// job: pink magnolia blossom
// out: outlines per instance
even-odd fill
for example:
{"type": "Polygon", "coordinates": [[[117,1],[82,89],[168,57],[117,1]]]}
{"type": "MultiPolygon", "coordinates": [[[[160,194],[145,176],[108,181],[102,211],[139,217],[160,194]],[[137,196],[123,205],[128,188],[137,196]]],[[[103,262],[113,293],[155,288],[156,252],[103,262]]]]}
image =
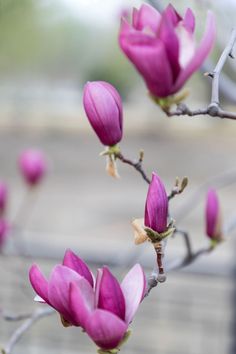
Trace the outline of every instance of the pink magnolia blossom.
{"type": "Polygon", "coordinates": [[[6,209],[8,196],[8,189],[6,183],[5,183],[1,181],[0,182],[0,215],[4,214],[4,213],[6,209]]]}
{"type": "Polygon", "coordinates": [[[174,94],[181,89],[186,81],[202,64],[208,55],[213,45],[216,31],[214,17],[210,11],[208,14],[205,32],[199,45],[197,46],[194,39],[195,19],[194,15],[190,9],[187,10],[183,18],[178,14],[172,5],[167,6],[163,13],[160,13],[148,4],[143,4],[139,10],[133,9],[133,15],[132,24],[129,24],[123,17],[119,37],[120,47],[136,68],[143,77],[150,92],[156,97],[166,97],[174,94]]]}
{"type": "Polygon", "coordinates": [[[110,84],[106,82],[100,81],[93,82],[89,82],[85,85],[84,89],[83,102],[85,111],[91,125],[100,140],[102,144],[108,146],[112,146],[116,144],[121,140],[123,131],[123,122],[122,103],[121,98],[119,94],[115,88],[110,84]]]}
{"type": "Polygon", "coordinates": [[[137,264],[131,269],[120,284],[106,266],[97,271],[96,283],[92,274],[85,262],[68,249],[65,255],[62,265],[58,265],[54,267],[48,280],[45,279],[37,265],[33,265],[30,270],[29,275],[32,286],[41,299],[59,312],[65,321],[74,326],[81,326],[98,346],[104,350],[116,348],[123,338],[131,321],[143,298],[146,288],[146,280],[141,266],[137,264]]]}
{"type": "Polygon", "coordinates": [[[164,185],[159,177],[156,173],[152,173],[152,180],[149,186],[148,192],[146,200],[145,211],[144,225],[159,233],[165,232],[167,228],[168,208],[168,199],[164,185]]]}
{"type": "Polygon", "coordinates": [[[205,211],[206,227],[206,234],[207,234],[209,238],[219,241],[222,240],[221,216],[219,201],[215,190],[214,189],[210,189],[207,194],[206,207],[205,211]]]}
{"type": "Polygon", "coordinates": [[[36,185],[41,181],[45,174],[46,170],[46,160],[42,152],[38,150],[28,149],[21,154],[19,158],[19,167],[22,174],[26,182],[27,183],[31,186],[35,186],[36,185]]]}

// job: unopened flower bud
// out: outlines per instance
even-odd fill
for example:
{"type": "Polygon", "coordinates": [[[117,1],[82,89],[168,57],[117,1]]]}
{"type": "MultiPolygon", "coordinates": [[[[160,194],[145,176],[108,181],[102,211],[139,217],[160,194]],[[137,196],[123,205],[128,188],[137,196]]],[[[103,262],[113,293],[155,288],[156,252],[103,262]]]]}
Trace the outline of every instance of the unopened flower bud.
{"type": "Polygon", "coordinates": [[[20,156],[19,161],[19,167],[24,179],[30,186],[34,186],[38,184],[44,176],[44,175],[46,171],[46,161],[44,156],[42,152],[41,151],[29,149],[29,150],[24,151],[20,156]]]}
{"type": "Polygon", "coordinates": [[[145,217],[144,222],[145,226],[159,233],[164,233],[167,229],[168,207],[168,199],[166,191],[164,185],[159,177],[156,173],[152,173],[152,180],[149,186],[146,202],[145,209],[145,217]]]}
{"type": "Polygon", "coordinates": [[[8,194],[8,190],[7,186],[4,182],[0,181],[0,215],[4,214],[4,213],[6,209],[8,194]]]}
{"type": "Polygon", "coordinates": [[[9,225],[6,220],[2,219],[0,219],[0,251],[4,245],[8,235],[9,229],[10,228],[9,225]]]}
{"type": "Polygon", "coordinates": [[[223,237],[222,232],[221,217],[219,201],[215,190],[214,189],[210,189],[207,194],[206,207],[205,211],[206,223],[206,232],[207,236],[213,240],[218,241],[222,241],[223,237]]]}
{"type": "Polygon", "coordinates": [[[123,131],[123,122],[122,103],[121,98],[119,94],[115,88],[110,84],[106,82],[100,81],[93,82],[89,82],[85,85],[83,99],[84,108],[89,121],[93,129],[97,135],[103,145],[108,146],[112,146],[116,144],[121,140],[123,131]]]}

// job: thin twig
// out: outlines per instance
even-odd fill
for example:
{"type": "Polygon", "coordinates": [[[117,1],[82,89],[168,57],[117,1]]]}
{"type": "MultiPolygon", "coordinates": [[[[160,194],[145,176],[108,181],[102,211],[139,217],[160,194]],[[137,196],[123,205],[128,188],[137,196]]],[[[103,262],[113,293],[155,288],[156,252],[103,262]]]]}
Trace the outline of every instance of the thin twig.
{"type": "Polygon", "coordinates": [[[233,59],[233,54],[232,54],[236,39],[236,29],[234,28],[232,32],[228,43],[221,55],[213,71],[206,74],[212,78],[212,85],[211,102],[207,107],[202,109],[192,110],[183,103],[178,104],[176,111],[165,111],[168,117],[177,116],[189,116],[208,115],[212,117],[226,118],[236,120],[236,113],[228,111],[223,110],[220,106],[219,95],[219,80],[221,72],[226,61],[229,56],[233,59]]]}
{"type": "Polygon", "coordinates": [[[182,235],[185,243],[186,249],[186,257],[184,258],[189,258],[189,259],[191,258],[193,254],[192,251],[192,247],[190,239],[189,233],[183,230],[177,229],[176,228],[174,234],[178,234],[182,235]]]}
{"type": "Polygon", "coordinates": [[[136,169],[141,175],[145,181],[149,184],[151,183],[151,181],[147,176],[145,172],[142,167],[142,160],[140,157],[139,160],[136,162],[131,160],[124,157],[122,153],[117,153],[115,157],[124,163],[130,165],[136,169]]]}
{"type": "Polygon", "coordinates": [[[2,354],[11,354],[15,346],[21,338],[31,327],[34,324],[41,319],[45,317],[49,316],[54,313],[55,313],[55,310],[51,308],[41,309],[43,308],[37,308],[32,314],[30,318],[29,318],[20,326],[15,330],[9,340],[4,349],[1,350],[2,354]]]}
{"type": "Polygon", "coordinates": [[[15,314],[6,313],[4,310],[1,314],[1,316],[4,320],[12,322],[16,321],[20,321],[30,318],[32,315],[32,313],[18,314],[15,315],[15,314]]]}

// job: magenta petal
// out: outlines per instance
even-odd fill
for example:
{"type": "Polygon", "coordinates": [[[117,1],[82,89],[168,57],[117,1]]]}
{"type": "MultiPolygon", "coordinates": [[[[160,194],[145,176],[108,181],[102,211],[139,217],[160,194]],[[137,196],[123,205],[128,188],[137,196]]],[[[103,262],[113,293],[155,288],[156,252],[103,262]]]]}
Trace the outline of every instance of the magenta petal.
{"type": "Polygon", "coordinates": [[[85,262],[74,253],[70,250],[67,250],[64,257],[63,261],[63,265],[64,265],[74,270],[75,271],[80,275],[87,279],[87,280],[93,288],[94,283],[92,274],[89,268],[85,262]]]}
{"type": "Polygon", "coordinates": [[[172,4],[169,4],[166,9],[162,12],[162,16],[166,17],[172,24],[173,26],[177,26],[178,22],[182,20],[182,18],[175,9],[172,4]]]}
{"type": "Polygon", "coordinates": [[[121,33],[119,39],[121,48],[129,59],[134,64],[136,68],[144,78],[149,89],[153,95],[160,97],[164,97],[168,95],[171,91],[173,83],[172,69],[171,69],[164,45],[160,40],[153,38],[142,33],[134,32],[130,32],[129,35],[121,33]]]}
{"type": "Polygon", "coordinates": [[[48,293],[49,300],[51,304],[58,312],[62,314],[65,319],[72,324],[76,326],[76,322],[71,314],[70,308],[70,304],[69,293],[70,283],[74,282],[79,284],[80,280],[85,279],[73,270],[65,266],[61,265],[57,265],[53,269],[49,280],[48,293]]]}
{"type": "Polygon", "coordinates": [[[125,320],[128,325],[132,320],[138,308],[140,303],[142,300],[146,290],[146,278],[142,268],[139,264],[136,264],[127,274],[123,280],[121,284],[121,288],[125,298],[126,309],[126,313],[125,320]]]}
{"type": "Polygon", "coordinates": [[[90,285],[85,279],[81,279],[78,283],[72,283],[70,287],[70,309],[71,307],[72,316],[77,325],[79,325],[84,328],[85,328],[85,324],[92,311],[93,309],[94,311],[94,293],[92,288],[90,285]]]}
{"type": "Polygon", "coordinates": [[[29,278],[32,286],[35,291],[43,300],[49,304],[50,304],[48,297],[48,282],[45,278],[41,272],[39,268],[36,264],[35,264],[31,266],[29,273],[29,278]]]}
{"type": "Polygon", "coordinates": [[[207,235],[211,238],[215,238],[217,230],[216,230],[219,218],[219,213],[220,211],[218,198],[216,193],[214,189],[210,189],[208,192],[207,196],[206,211],[206,231],[207,235]]]}
{"type": "Polygon", "coordinates": [[[107,267],[103,267],[102,272],[102,274],[99,281],[100,283],[98,298],[98,305],[97,303],[98,308],[106,310],[111,312],[115,314],[123,320],[125,319],[125,299],[119,284],[117,280],[112,274],[107,267]]]}
{"type": "Polygon", "coordinates": [[[195,17],[191,9],[189,7],[186,11],[183,21],[183,25],[186,29],[188,32],[193,33],[195,28],[195,17]]]}
{"type": "Polygon", "coordinates": [[[177,35],[175,31],[175,28],[166,14],[163,14],[161,21],[159,32],[159,37],[162,42],[163,42],[168,58],[172,71],[174,81],[176,79],[180,71],[180,64],[178,59],[179,57],[179,41],[177,35]]]}
{"type": "Polygon", "coordinates": [[[145,218],[144,222],[145,226],[149,227],[155,231],[160,233],[166,231],[167,226],[168,210],[168,200],[166,192],[164,185],[159,177],[156,173],[152,173],[152,180],[149,186],[148,192],[146,200],[145,211],[145,218]]]}
{"type": "Polygon", "coordinates": [[[154,32],[152,33],[156,33],[159,27],[161,16],[159,12],[154,8],[151,6],[147,4],[143,4],[140,8],[139,10],[135,9],[133,11],[133,27],[137,30],[142,30],[145,28],[149,28],[154,32]]]}
{"type": "Polygon", "coordinates": [[[201,66],[208,55],[213,46],[215,38],[216,33],[216,29],[214,15],[210,12],[208,12],[206,28],[205,32],[201,41],[192,59],[186,67],[181,71],[179,76],[173,88],[172,93],[174,93],[178,91],[183,85],[188,78],[201,66]]]}
{"type": "Polygon", "coordinates": [[[107,350],[108,349],[113,349],[117,347],[124,336],[127,329],[127,324],[118,317],[110,312],[99,309],[96,309],[88,319],[86,325],[85,329],[87,333],[96,344],[97,344],[99,348],[107,350]]]}

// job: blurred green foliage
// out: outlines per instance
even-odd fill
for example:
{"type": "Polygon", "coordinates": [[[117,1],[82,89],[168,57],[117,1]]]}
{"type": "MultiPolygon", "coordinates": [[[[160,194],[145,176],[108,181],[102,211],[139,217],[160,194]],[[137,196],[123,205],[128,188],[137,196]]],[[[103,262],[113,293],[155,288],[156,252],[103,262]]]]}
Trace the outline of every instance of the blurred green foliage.
{"type": "Polygon", "coordinates": [[[61,3],[55,0],[48,1],[38,0],[0,0],[0,73],[2,78],[23,76],[36,78],[44,76],[48,79],[73,80],[80,86],[87,80],[105,80],[109,81],[125,94],[129,89],[133,79],[137,77],[134,70],[120,51],[117,42],[117,34],[119,26],[119,19],[114,19],[114,27],[108,30],[96,24],[89,24],[75,16],[61,3]]]}

